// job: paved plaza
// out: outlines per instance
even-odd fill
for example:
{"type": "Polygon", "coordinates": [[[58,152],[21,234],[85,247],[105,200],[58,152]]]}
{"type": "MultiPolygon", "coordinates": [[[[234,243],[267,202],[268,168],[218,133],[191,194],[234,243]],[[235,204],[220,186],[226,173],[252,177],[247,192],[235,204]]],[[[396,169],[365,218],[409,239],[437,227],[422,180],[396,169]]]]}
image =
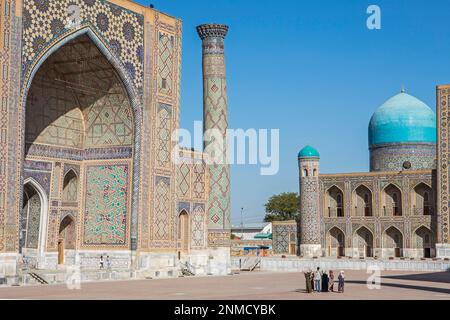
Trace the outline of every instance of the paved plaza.
{"type": "Polygon", "coordinates": [[[366,282],[368,276],[365,271],[346,271],[346,278],[345,293],[319,293],[309,294],[305,293],[305,279],[303,273],[274,273],[264,272],[244,273],[221,277],[209,277],[161,279],[87,283],[83,283],[80,290],[70,290],[64,285],[49,285],[0,288],[0,299],[116,299],[120,300],[131,299],[196,300],[275,300],[279,299],[298,300],[367,299],[371,300],[396,299],[425,299],[450,300],[450,272],[426,273],[382,271],[382,285],[380,290],[368,290],[366,282]]]}

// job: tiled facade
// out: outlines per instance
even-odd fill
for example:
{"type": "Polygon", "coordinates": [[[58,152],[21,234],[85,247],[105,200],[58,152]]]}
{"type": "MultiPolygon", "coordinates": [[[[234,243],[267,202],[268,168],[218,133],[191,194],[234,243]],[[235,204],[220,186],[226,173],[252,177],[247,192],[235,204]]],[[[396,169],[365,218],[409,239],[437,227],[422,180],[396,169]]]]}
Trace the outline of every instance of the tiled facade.
{"type": "MultiPolygon", "coordinates": [[[[374,144],[369,141],[370,159],[370,172],[362,173],[332,174],[319,174],[319,154],[314,148],[307,146],[300,152],[298,160],[301,204],[299,210],[299,220],[282,224],[277,229],[274,225],[273,246],[274,252],[278,254],[292,253],[287,246],[287,230],[298,230],[298,255],[305,258],[328,257],[377,258],[381,259],[400,258],[450,258],[449,231],[449,196],[448,189],[449,167],[448,102],[450,94],[450,86],[437,86],[437,145],[427,141],[418,141],[394,142],[383,144],[374,144]],[[318,188],[313,187],[317,180],[318,188]]],[[[402,118],[403,114],[394,114],[400,109],[392,101],[412,101],[419,115],[427,114],[428,119],[433,115],[431,110],[416,98],[402,93],[389,100],[392,123],[382,122],[385,128],[396,127],[403,131],[398,134],[404,138],[410,128],[400,126],[395,117],[402,118]]],[[[387,137],[395,137],[396,131],[379,130],[387,137]]],[[[382,111],[386,115],[389,110],[385,103],[382,111]]],[[[411,128],[413,133],[421,132],[411,128]]]]}
{"type": "Polygon", "coordinates": [[[415,170],[424,170],[436,167],[436,144],[403,144],[401,145],[384,145],[372,146],[370,150],[370,171],[400,171],[405,169],[404,166],[406,164],[415,170]]]}
{"type": "Polygon", "coordinates": [[[299,253],[299,240],[301,235],[300,233],[300,229],[297,221],[291,220],[293,221],[276,221],[272,222],[273,234],[272,245],[272,249],[274,254],[289,254],[293,255],[299,253]]]}
{"type": "Polygon", "coordinates": [[[212,130],[216,130],[221,136],[222,141],[226,141],[226,130],[228,126],[227,91],[225,61],[224,40],[228,31],[228,27],[223,25],[209,25],[197,27],[197,32],[202,40],[203,62],[203,77],[204,105],[205,151],[213,165],[208,165],[210,192],[207,207],[209,212],[208,223],[208,227],[211,231],[209,235],[210,237],[210,245],[220,247],[229,246],[231,225],[230,186],[230,170],[229,165],[225,163],[228,154],[226,145],[212,147],[215,141],[212,130]],[[212,132],[211,136],[208,132],[212,132]]]}
{"type": "MultiPolygon", "coordinates": [[[[321,174],[319,178],[320,182],[318,214],[318,223],[321,252],[313,256],[318,257],[322,256],[331,257],[344,256],[357,258],[366,257],[390,258],[397,256],[420,258],[425,256],[425,249],[429,248],[429,257],[436,257],[436,233],[438,225],[435,202],[436,192],[435,171],[426,171],[384,172],[341,174],[321,174]],[[398,191],[400,212],[395,213],[395,208],[389,205],[391,188],[398,191]],[[429,203],[424,212],[423,193],[429,191],[429,203]],[[342,204],[337,205],[329,198],[336,198],[336,193],[342,197],[342,204]],[[369,202],[365,203],[364,194],[368,195],[369,202]],[[394,248],[399,248],[397,255],[394,248]]],[[[283,237],[274,226],[273,244],[274,252],[278,254],[284,254],[288,253],[283,237]]],[[[293,221],[288,224],[292,231],[299,229],[299,239],[310,226],[293,221]]],[[[303,256],[301,249],[299,255],[303,256]]],[[[299,241],[299,247],[303,244],[299,241]]]]}
{"type": "Polygon", "coordinates": [[[437,197],[437,215],[438,227],[437,225],[438,252],[440,251],[443,256],[450,256],[450,212],[449,208],[450,204],[449,191],[449,178],[450,174],[449,157],[449,152],[450,148],[449,141],[449,114],[450,92],[450,85],[437,86],[437,106],[436,110],[437,114],[437,127],[438,131],[437,150],[437,188],[438,192],[437,197]]]}
{"type": "Polygon", "coordinates": [[[397,256],[413,257],[417,258],[425,256],[424,249],[430,249],[429,257],[435,256],[435,241],[434,237],[436,228],[435,191],[435,171],[427,170],[424,171],[384,172],[341,175],[320,175],[321,242],[323,254],[327,256],[336,256],[340,254],[355,257],[372,257],[387,258],[397,256]],[[335,209],[328,199],[333,196],[329,191],[336,187],[342,196],[342,205],[335,209]],[[424,204],[423,197],[423,192],[428,192],[428,201],[424,204]],[[425,238],[429,239],[426,243],[422,242],[425,238]],[[337,252],[342,246],[342,253],[337,252]],[[393,251],[398,247],[399,253],[393,251]],[[421,234],[424,229],[427,234],[421,234]],[[340,207],[341,212],[336,211],[340,207]]]}
{"type": "MultiPolygon", "coordinates": [[[[178,164],[171,159],[176,142],[171,139],[173,131],[179,127],[181,51],[182,32],[180,20],[127,0],[5,0],[0,3],[0,46],[2,72],[0,142],[0,275],[14,275],[17,263],[23,262],[37,268],[55,268],[59,264],[79,264],[86,268],[98,268],[100,255],[109,255],[117,268],[177,275],[178,259],[191,262],[202,273],[218,271],[211,267],[210,248],[208,229],[209,214],[209,169],[203,160],[203,152],[180,151],[183,158],[195,158],[194,163],[178,164]],[[188,247],[180,237],[180,216],[184,213],[188,214],[188,247]]],[[[217,261],[229,261],[229,243],[228,254],[217,257],[217,261]]],[[[224,198],[226,210],[229,205],[228,193],[224,198]]],[[[229,211],[221,218],[229,221],[229,211]]],[[[227,113],[227,102],[221,106],[227,113]]]]}

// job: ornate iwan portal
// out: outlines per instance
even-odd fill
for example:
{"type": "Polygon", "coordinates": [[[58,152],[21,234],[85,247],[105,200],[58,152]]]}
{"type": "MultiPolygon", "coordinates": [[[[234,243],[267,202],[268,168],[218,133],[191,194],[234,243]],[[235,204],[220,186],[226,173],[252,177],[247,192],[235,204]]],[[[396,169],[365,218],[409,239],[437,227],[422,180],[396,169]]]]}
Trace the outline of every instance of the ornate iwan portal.
{"type": "MultiPolygon", "coordinates": [[[[4,0],[0,13],[2,74],[0,140],[0,275],[11,276],[16,274],[16,266],[22,263],[32,268],[55,269],[74,264],[89,269],[99,269],[101,259],[107,257],[114,270],[134,270],[144,275],[176,276],[181,265],[189,263],[197,274],[229,272],[230,213],[228,168],[215,169],[205,165],[203,151],[180,150],[181,164],[175,164],[171,157],[176,143],[170,140],[172,132],[179,127],[181,24],[179,20],[129,1],[119,0],[4,0]],[[215,183],[226,184],[226,194],[216,193],[215,183]],[[224,177],[226,181],[219,181],[216,176],[224,177]]],[[[217,82],[226,97],[225,73],[215,80],[205,71],[205,86],[217,82]]],[[[200,30],[206,35],[217,29],[219,25],[203,25],[200,30]]],[[[205,115],[208,121],[214,117],[205,101],[205,115]]],[[[226,98],[221,103],[221,113],[228,114],[226,98]]],[[[224,64],[223,37],[220,42],[222,50],[219,57],[224,64]]],[[[227,121],[215,124],[225,131],[227,121]]]]}

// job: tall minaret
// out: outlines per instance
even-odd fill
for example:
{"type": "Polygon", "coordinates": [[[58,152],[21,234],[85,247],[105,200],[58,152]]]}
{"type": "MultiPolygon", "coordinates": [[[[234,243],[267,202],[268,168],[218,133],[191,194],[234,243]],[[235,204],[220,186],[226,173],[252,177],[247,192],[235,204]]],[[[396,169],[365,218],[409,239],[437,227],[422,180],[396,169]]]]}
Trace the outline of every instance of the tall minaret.
{"type": "Polygon", "coordinates": [[[226,132],[228,125],[227,89],[226,80],[224,46],[224,40],[228,30],[228,26],[217,24],[205,24],[197,27],[197,32],[202,40],[203,56],[203,84],[204,106],[204,116],[205,152],[212,162],[208,163],[209,177],[209,197],[207,206],[208,218],[208,241],[210,247],[230,247],[231,219],[230,192],[230,168],[228,162],[226,132]],[[207,132],[217,133],[221,136],[223,144],[216,145],[218,139],[209,141],[207,132]],[[217,161],[212,159],[220,159],[224,161],[217,161]]]}
{"type": "Polygon", "coordinates": [[[318,257],[322,257],[320,230],[320,212],[319,208],[320,204],[319,199],[319,168],[320,156],[317,150],[310,146],[307,146],[299,152],[298,157],[300,184],[300,196],[301,200],[300,211],[300,256],[307,258],[318,257]]]}

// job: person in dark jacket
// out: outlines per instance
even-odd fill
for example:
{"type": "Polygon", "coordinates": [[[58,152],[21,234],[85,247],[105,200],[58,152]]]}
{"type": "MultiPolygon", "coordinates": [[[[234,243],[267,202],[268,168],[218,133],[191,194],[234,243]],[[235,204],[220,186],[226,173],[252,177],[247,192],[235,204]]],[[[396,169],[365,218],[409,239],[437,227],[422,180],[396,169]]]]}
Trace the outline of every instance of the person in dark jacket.
{"type": "Polygon", "coordinates": [[[326,272],[324,272],[322,276],[322,292],[328,292],[329,286],[329,280],[328,276],[326,272]]]}
{"type": "Polygon", "coordinates": [[[306,289],[307,293],[312,293],[313,291],[313,285],[312,287],[313,279],[313,275],[311,271],[306,271],[308,272],[304,272],[306,284],[306,289]]]}
{"type": "Polygon", "coordinates": [[[100,260],[99,265],[100,269],[104,269],[104,259],[102,254],[100,257],[100,260]]]}

